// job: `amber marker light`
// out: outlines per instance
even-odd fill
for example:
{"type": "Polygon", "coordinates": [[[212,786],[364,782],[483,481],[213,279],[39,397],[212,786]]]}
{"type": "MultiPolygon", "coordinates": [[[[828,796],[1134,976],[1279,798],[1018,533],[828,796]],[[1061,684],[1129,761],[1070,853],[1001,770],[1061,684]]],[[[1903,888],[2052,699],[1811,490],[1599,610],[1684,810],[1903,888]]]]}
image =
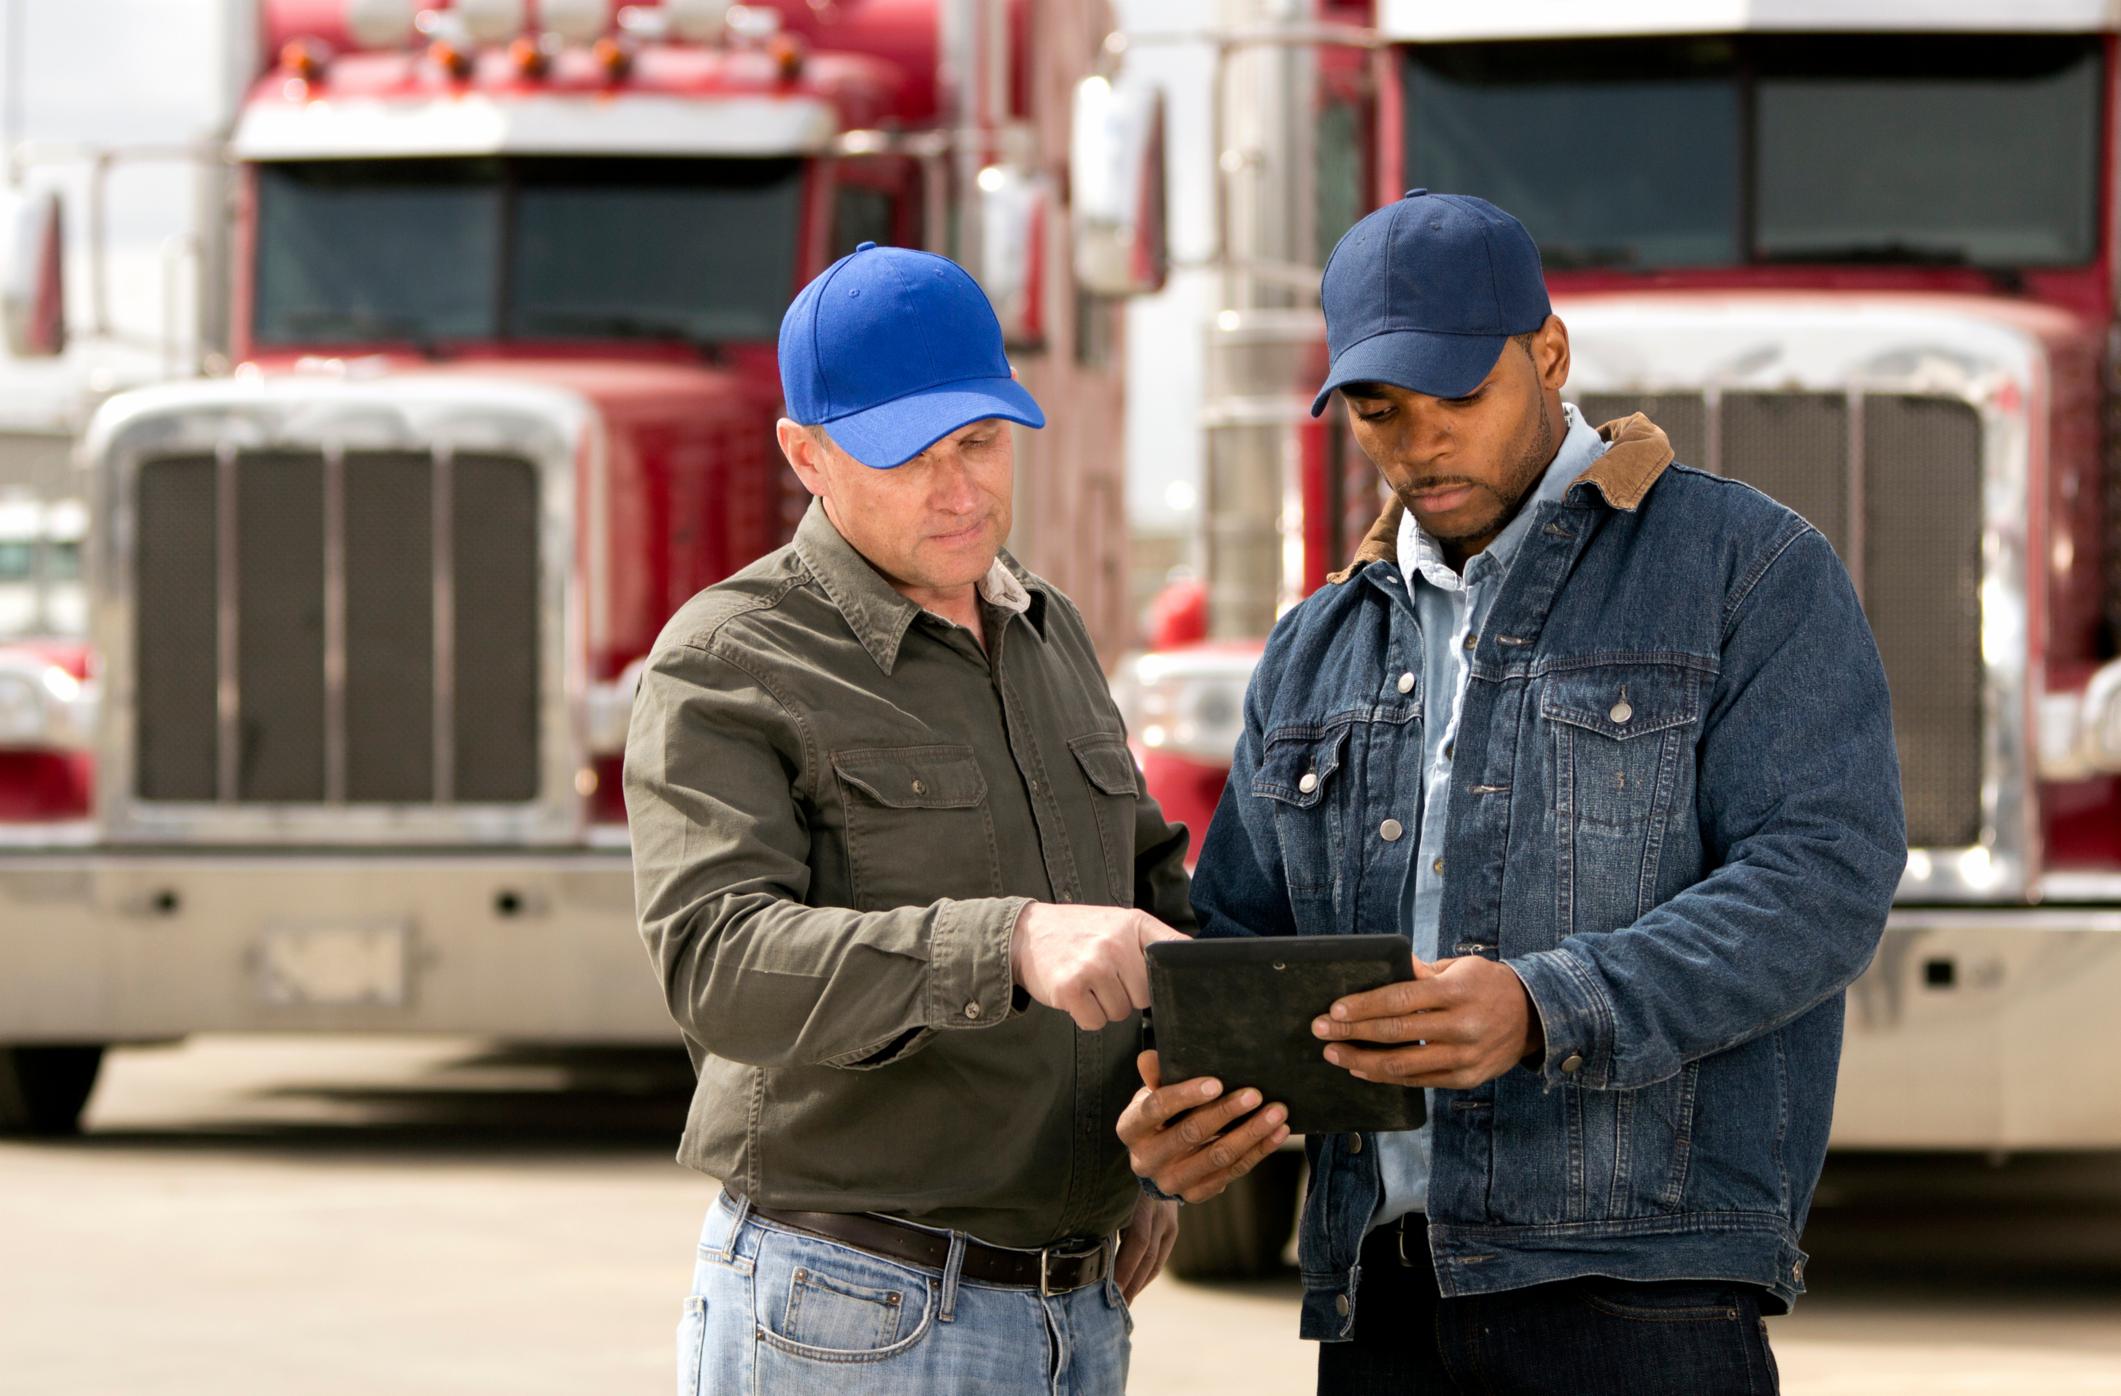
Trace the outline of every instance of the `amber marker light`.
{"type": "Polygon", "coordinates": [[[314,83],[321,75],[324,67],[322,56],[309,42],[297,38],[284,45],[280,53],[280,66],[293,77],[305,83],[314,83]]]}
{"type": "Polygon", "coordinates": [[[508,49],[509,60],[513,69],[522,77],[535,78],[543,76],[549,67],[549,60],[542,46],[536,39],[529,36],[522,36],[513,40],[508,49]]]}
{"type": "Polygon", "coordinates": [[[439,40],[432,43],[427,50],[428,58],[439,68],[452,78],[463,79],[469,74],[471,67],[470,57],[454,44],[446,40],[439,40]]]}
{"type": "Polygon", "coordinates": [[[632,56],[626,47],[616,39],[604,37],[596,40],[591,50],[593,58],[599,69],[609,81],[617,81],[625,76],[631,67],[632,56]]]}
{"type": "Polygon", "coordinates": [[[773,63],[777,77],[782,81],[793,81],[801,74],[806,58],[804,47],[800,40],[786,33],[777,33],[766,42],[766,50],[773,63]]]}

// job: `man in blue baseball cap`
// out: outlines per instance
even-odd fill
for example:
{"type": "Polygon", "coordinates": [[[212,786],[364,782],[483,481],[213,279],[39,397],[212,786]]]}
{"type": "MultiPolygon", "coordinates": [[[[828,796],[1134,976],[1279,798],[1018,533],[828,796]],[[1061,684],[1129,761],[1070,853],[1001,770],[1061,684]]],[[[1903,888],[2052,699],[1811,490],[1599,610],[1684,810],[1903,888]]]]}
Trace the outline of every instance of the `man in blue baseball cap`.
{"type": "MultiPolygon", "coordinates": [[[[1752,488],[1676,465],[1664,434],[1640,414],[1595,429],[1564,399],[1570,340],[1550,306],[1534,241],[1516,219],[1482,199],[1417,190],[1360,221],[1333,250],[1321,284],[1331,364],[1313,413],[1340,394],[1351,433],[1395,495],[1349,566],[1277,625],[1247,694],[1244,732],[1193,883],[1202,935],[1404,932],[1415,942],[1416,978],[1321,1006],[1312,1030],[1326,1059],[1364,1080],[1427,1088],[1428,1122],[1420,1131],[1308,1137],[1313,1180],[1301,1226],[1304,1335],[1321,1341],[1320,1392],[1534,1391],[1670,1396],[1775,1390],[1762,1315],[1785,1311],[1804,1287],[1800,1234],[1827,1144],[1846,988],[1874,954],[1906,855],[1890,703],[1877,653],[1845,571],[1818,530],[1752,488]]],[[[1121,1133],[1158,1187],[1191,1182],[1250,1120],[1190,1108],[1183,1082],[1148,1092],[1122,1118],[1121,1133]]]]}
{"type": "Polygon", "coordinates": [[[1183,828],[1168,824],[1142,786],[1090,638],[1070,601],[1001,550],[1012,524],[1013,424],[1042,426],[1040,407],[1013,378],[994,311],[966,271],[930,253],[864,244],[801,291],[781,325],[782,451],[814,501],[790,545],[687,601],[658,638],[637,693],[625,763],[640,925],[700,1079],[678,1157],[724,1185],[709,1210],[679,1331],[681,1392],[1122,1392],[1129,1358],[1126,1304],[1158,1273],[1175,1236],[1174,1206],[1143,1195],[1113,1129],[1132,1088],[1148,943],[1190,931],[1183,828]]]}

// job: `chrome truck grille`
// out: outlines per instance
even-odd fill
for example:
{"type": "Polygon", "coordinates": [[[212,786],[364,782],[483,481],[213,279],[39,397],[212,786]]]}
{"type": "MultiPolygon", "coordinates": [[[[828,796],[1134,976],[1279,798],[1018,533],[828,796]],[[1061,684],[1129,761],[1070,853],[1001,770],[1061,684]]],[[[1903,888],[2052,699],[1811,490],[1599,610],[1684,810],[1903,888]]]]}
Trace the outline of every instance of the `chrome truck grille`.
{"type": "Polygon", "coordinates": [[[289,805],[439,805],[523,802],[538,796],[540,772],[539,478],[531,461],[504,454],[258,449],[143,457],[134,478],[134,794],[143,801],[289,805]]]}
{"type": "Polygon", "coordinates": [[[1878,643],[1891,688],[1910,843],[1917,848],[1972,846],[1981,835],[1984,678],[1979,594],[1982,575],[1982,426],[1976,410],[1962,399],[1896,393],[1726,392],[1596,393],[1578,397],[1579,407],[1594,424],[1642,410],[1669,433],[1679,461],[1748,482],[1802,514],[1827,537],[1851,571],[1878,643]]]}

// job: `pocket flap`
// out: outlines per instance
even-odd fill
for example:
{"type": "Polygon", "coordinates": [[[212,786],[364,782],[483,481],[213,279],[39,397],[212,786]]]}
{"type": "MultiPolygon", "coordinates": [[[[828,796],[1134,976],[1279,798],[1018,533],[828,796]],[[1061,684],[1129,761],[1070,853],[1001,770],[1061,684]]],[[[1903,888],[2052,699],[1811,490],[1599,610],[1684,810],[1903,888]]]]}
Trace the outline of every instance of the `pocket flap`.
{"type": "Polygon", "coordinates": [[[1303,807],[1314,806],[1324,797],[1340,764],[1349,729],[1346,723],[1321,733],[1315,728],[1288,729],[1267,735],[1261,760],[1252,777],[1252,794],[1303,807]]]}
{"type": "Polygon", "coordinates": [[[1094,733],[1072,739],[1069,745],[1089,782],[1104,794],[1118,796],[1138,796],[1134,762],[1123,736],[1107,733],[1094,733]]]}
{"type": "Polygon", "coordinates": [[[1698,716],[1699,678],[1691,669],[1674,665],[1631,664],[1596,667],[1550,675],[1541,698],[1541,716],[1621,741],[1693,723],[1698,716]]]}
{"type": "Polygon", "coordinates": [[[853,750],[834,753],[831,761],[840,778],[880,804],[893,808],[924,809],[968,808],[979,805],[986,796],[986,783],[970,746],[936,745],[930,746],[853,750]]]}

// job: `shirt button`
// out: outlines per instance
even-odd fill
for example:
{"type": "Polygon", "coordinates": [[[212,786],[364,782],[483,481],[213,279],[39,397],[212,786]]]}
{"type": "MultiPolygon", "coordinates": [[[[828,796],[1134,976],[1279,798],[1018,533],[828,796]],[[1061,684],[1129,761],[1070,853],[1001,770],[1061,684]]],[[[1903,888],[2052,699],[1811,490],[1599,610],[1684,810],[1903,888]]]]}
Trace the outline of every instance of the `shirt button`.
{"type": "Polygon", "coordinates": [[[1335,1308],[1338,1315],[1345,1317],[1351,1313],[1352,1305],[1349,1298],[1346,1294],[1336,1295],[1335,1308]]]}
{"type": "Polygon", "coordinates": [[[1319,784],[1319,777],[1314,773],[1305,773],[1299,781],[1299,789],[1301,793],[1309,794],[1316,790],[1319,784]]]}
{"type": "Polygon", "coordinates": [[[975,1001],[966,1003],[962,1011],[965,1018],[969,1020],[976,1020],[981,1017],[982,1011],[980,1004],[975,1001]]]}
{"type": "Polygon", "coordinates": [[[1583,1059],[1581,1055],[1572,1053],[1560,1063],[1560,1070],[1566,1074],[1574,1074],[1583,1066],[1583,1059]]]}
{"type": "Polygon", "coordinates": [[[1476,650],[1478,638],[1475,634],[1468,632],[1464,638],[1462,647],[1468,651],[1476,650]]]}
{"type": "Polygon", "coordinates": [[[1445,858],[1439,857],[1432,862],[1432,871],[1439,876],[1443,875],[1445,871],[1445,858]]]}
{"type": "Polygon", "coordinates": [[[1455,742],[1447,742],[1443,749],[1443,755],[1447,760],[1455,758],[1455,742]]]}
{"type": "Polygon", "coordinates": [[[926,787],[925,782],[919,779],[914,779],[911,784],[911,788],[914,794],[918,795],[922,795],[926,793],[926,787]]]}
{"type": "Polygon", "coordinates": [[[1415,685],[1415,675],[1411,672],[1406,672],[1401,675],[1397,682],[1397,690],[1402,694],[1410,693],[1415,685]]]}
{"type": "Polygon", "coordinates": [[[1379,828],[1380,837],[1387,842],[1397,841],[1402,835],[1405,829],[1399,820],[1388,818],[1382,822],[1379,828]]]}

